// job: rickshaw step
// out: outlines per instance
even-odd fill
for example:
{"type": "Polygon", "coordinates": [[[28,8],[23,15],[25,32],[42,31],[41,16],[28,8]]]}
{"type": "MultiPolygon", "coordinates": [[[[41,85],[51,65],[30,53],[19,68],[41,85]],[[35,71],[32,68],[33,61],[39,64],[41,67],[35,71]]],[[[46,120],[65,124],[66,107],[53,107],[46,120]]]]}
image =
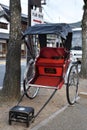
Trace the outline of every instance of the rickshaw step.
{"type": "Polygon", "coordinates": [[[18,106],[19,105],[12,107],[9,112],[9,125],[11,125],[13,120],[15,122],[26,123],[26,125],[28,128],[30,124],[30,120],[31,122],[34,116],[34,108],[32,107],[18,106]]]}

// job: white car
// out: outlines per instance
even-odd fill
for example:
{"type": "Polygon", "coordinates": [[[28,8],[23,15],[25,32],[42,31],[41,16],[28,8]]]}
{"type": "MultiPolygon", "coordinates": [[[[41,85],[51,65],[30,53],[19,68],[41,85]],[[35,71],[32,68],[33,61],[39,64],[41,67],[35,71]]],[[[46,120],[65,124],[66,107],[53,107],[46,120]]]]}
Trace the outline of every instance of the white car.
{"type": "Polygon", "coordinates": [[[70,59],[73,63],[74,62],[78,61],[78,72],[82,71],[81,70],[81,66],[82,56],[82,48],[79,46],[74,46],[70,51],[70,59]]]}
{"type": "Polygon", "coordinates": [[[82,56],[82,48],[79,46],[73,46],[75,47],[71,48],[70,53],[70,58],[72,62],[74,62],[79,61],[77,62],[81,64],[82,56]]]}

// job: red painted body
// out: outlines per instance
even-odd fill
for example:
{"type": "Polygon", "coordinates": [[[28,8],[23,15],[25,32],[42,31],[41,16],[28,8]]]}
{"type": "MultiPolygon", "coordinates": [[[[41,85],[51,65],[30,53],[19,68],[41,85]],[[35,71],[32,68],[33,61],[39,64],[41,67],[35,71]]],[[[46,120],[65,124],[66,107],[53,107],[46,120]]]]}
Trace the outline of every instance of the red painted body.
{"type": "Polygon", "coordinates": [[[40,85],[46,87],[50,86],[50,87],[54,88],[52,87],[56,88],[55,87],[59,89],[61,88],[64,83],[64,76],[67,70],[69,63],[68,59],[69,55],[67,51],[63,48],[62,47],[60,48],[55,48],[45,47],[41,49],[40,54],[36,61],[35,66],[35,75],[32,81],[30,82],[33,84],[40,85]]]}

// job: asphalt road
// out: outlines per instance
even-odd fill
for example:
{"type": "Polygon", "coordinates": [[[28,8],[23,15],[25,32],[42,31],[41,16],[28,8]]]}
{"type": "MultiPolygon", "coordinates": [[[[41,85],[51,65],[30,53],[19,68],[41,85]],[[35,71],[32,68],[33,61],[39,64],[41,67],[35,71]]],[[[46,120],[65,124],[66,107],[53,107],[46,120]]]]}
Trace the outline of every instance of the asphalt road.
{"type": "Polygon", "coordinates": [[[0,89],[2,87],[3,81],[5,70],[5,65],[0,65],[0,89]]]}
{"type": "MultiPolygon", "coordinates": [[[[3,85],[3,81],[5,72],[5,61],[0,61],[0,89],[1,89],[3,85]]],[[[21,63],[21,83],[23,80],[24,73],[26,66],[26,61],[24,59],[21,63]]]]}

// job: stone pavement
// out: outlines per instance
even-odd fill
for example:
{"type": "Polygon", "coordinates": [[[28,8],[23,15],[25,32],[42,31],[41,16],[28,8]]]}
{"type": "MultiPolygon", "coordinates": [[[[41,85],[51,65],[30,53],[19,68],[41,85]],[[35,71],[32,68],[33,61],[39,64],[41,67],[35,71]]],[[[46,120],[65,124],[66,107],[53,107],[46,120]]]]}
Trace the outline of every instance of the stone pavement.
{"type": "Polygon", "coordinates": [[[80,87],[79,94],[80,98],[75,105],[71,106],[70,106],[67,104],[61,109],[56,112],[48,118],[43,121],[33,128],[30,130],[87,130],[87,92],[86,94],[87,90],[87,81],[82,79],[80,79],[80,87]]]}
{"type": "Polygon", "coordinates": [[[81,98],[76,105],[75,105],[71,107],[67,107],[62,111],[58,113],[53,117],[48,120],[47,119],[42,122],[38,125],[32,129],[30,130],[87,130],[87,99],[85,98],[81,98]]]}

